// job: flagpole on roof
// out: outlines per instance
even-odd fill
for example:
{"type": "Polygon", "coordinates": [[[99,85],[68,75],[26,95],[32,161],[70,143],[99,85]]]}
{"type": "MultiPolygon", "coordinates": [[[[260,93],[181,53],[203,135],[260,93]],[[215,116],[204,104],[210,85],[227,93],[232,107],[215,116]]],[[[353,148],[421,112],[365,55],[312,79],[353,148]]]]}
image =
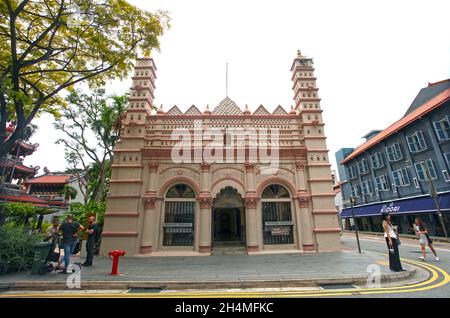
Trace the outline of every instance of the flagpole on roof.
{"type": "Polygon", "coordinates": [[[228,62],[226,62],[226,97],[228,97],[228,62]]]}

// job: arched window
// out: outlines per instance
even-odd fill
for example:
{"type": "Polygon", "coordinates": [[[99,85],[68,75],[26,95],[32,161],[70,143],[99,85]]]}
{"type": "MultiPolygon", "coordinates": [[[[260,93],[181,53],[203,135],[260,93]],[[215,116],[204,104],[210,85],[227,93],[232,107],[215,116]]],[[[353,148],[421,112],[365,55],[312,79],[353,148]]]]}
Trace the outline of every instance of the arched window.
{"type": "Polygon", "coordinates": [[[282,186],[276,184],[266,187],[262,194],[262,199],[275,199],[286,198],[290,198],[289,192],[282,186]]]}
{"type": "Polygon", "coordinates": [[[193,199],[195,198],[195,194],[191,187],[188,186],[184,184],[178,184],[172,187],[167,191],[166,198],[177,199],[193,199]]]}
{"type": "Polygon", "coordinates": [[[293,226],[291,208],[291,201],[289,192],[282,185],[273,184],[265,188],[261,196],[262,206],[263,236],[263,240],[265,245],[286,244],[293,244],[293,226]]]}
{"type": "Polygon", "coordinates": [[[184,184],[178,184],[173,186],[167,191],[165,199],[165,211],[163,229],[163,246],[193,246],[194,242],[195,204],[195,193],[192,188],[184,184]]]}

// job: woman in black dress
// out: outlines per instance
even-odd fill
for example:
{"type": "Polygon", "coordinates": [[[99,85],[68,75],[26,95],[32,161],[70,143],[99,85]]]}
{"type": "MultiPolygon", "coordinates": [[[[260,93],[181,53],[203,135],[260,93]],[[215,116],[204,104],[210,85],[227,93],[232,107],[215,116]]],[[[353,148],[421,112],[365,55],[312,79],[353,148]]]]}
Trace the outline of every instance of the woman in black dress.
{"type": "Polygon", "coordinates": [[[394,227],[391,222],[391,216],[387,213],[382,213],[384,235],[389,252],[389,266],[392,271],[403,271],[402,266],[400,260],[398,245],[398,239],[394,227]]]}

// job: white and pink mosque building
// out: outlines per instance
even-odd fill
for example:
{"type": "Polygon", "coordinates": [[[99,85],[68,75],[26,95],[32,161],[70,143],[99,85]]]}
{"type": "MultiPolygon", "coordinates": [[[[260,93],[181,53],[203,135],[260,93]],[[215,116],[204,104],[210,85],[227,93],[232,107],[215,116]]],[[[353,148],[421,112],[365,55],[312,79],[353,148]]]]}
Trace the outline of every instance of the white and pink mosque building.
{"type": "Polygon", "coordinates": [[[289,111],[279,106],[271,113],[261,105],[252,113],[247,106],[241,107],[227,97],[215,107],[200,109],[193,105],[184,113],[176,106],[166,110],[162,106],[155,112],[153,105],[156,75],[156,67],[152,58],[143,58],[136,61],[129,102],[121,123],[121,136],[114,150],[114,159],[102,239],[102,255],[113,249],[122,249],[130,256],[143,254],[154,255],[208,255],[225,247],[235,246],[250,254],[290,251],[309,251],[314,252],[341,251],[340,232],[332,180],[321,106],[312,59],[304,56],[298,51],[291,68],[295,105],[289,111]],[[204,151],[211,142],[201,133],[212,130],[222,135],[224,153],[230,149],[233,154],[245,154],[238,160],[225,160],[212,162],[194,154],[196,150],[204,151]],[[195,136],[200,122],[200,138],[188,138],[188,145],[184,142],[183,155],[192,151],[191,162],[179,162],[173,158],[173,149],[181,143],[172,137],[174,131],[181,129],[195,136]],[[267,170],[260,153],[252,157],[252,149],[263,145],[276,150],[277,169],[267,170]],[[229,134],[230,128],[248,133],[245,138],[229,134]],[[252,131],[267,131],[267,136],[260,133],[252,135],[252,131]]]}

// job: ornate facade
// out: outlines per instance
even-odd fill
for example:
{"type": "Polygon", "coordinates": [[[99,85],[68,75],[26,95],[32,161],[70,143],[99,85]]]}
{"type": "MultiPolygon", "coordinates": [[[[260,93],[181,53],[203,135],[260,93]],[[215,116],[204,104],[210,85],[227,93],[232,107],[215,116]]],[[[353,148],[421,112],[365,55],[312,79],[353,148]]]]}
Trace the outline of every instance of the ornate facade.
{"type": "MultiPolygon", "coordinates": [[[[243,246],[249,254],[272,250],[329,251],[341,251],[339,235],[338,213],[334,204],[334,195],[324,125],[312,59],[302,56],[299,51],[291,67],[295,105],[288,113],[281,105],[271,113],[261,105],[252,114],[246,105],[243,110],[227,97],[212,110],[207,106],[203,112],[193,105],[183,113],[176,105],[166,112],[161,105],[156,113],[152,113],[156,74],[156,68],[152,59],[139,59],[136,64],[128,107],[122,121],[121,138],[114,150],[113,168],[102,242],[102,254],[117,248],[127,251],[127,255],[148,254],[159,255],[165,251],[179,252],[208,253],[227,244],[243,246]],[[173,149],[181,142],[172,138],[172,132],[179,127],[194,135],[195,124],[201,122],[201,133],[213,128],[224,135],[224,149],[233,148],[232,152],[243,151],[245,159],[210,163],[202,157],[196,157],[193,149],[191,162],[176,163],[173,159],[173,149]],[[253,129],[266,129],[270,136],[271,130],[280,132],[277,140],[262,138],[260,133],[256,140],[256,144],[266,143],[277,148],[277,168],[268,174],[261,162],[262,156],[259,152],[256,160],[251,160],[251,138],[238,145],[234,139],[227,136],[227,131],[230,127],[247,131],[253,129]]],[[[204,150],[209,141],[194,138],[191,145],[199,145],[200,150],[204,150]]]]}

